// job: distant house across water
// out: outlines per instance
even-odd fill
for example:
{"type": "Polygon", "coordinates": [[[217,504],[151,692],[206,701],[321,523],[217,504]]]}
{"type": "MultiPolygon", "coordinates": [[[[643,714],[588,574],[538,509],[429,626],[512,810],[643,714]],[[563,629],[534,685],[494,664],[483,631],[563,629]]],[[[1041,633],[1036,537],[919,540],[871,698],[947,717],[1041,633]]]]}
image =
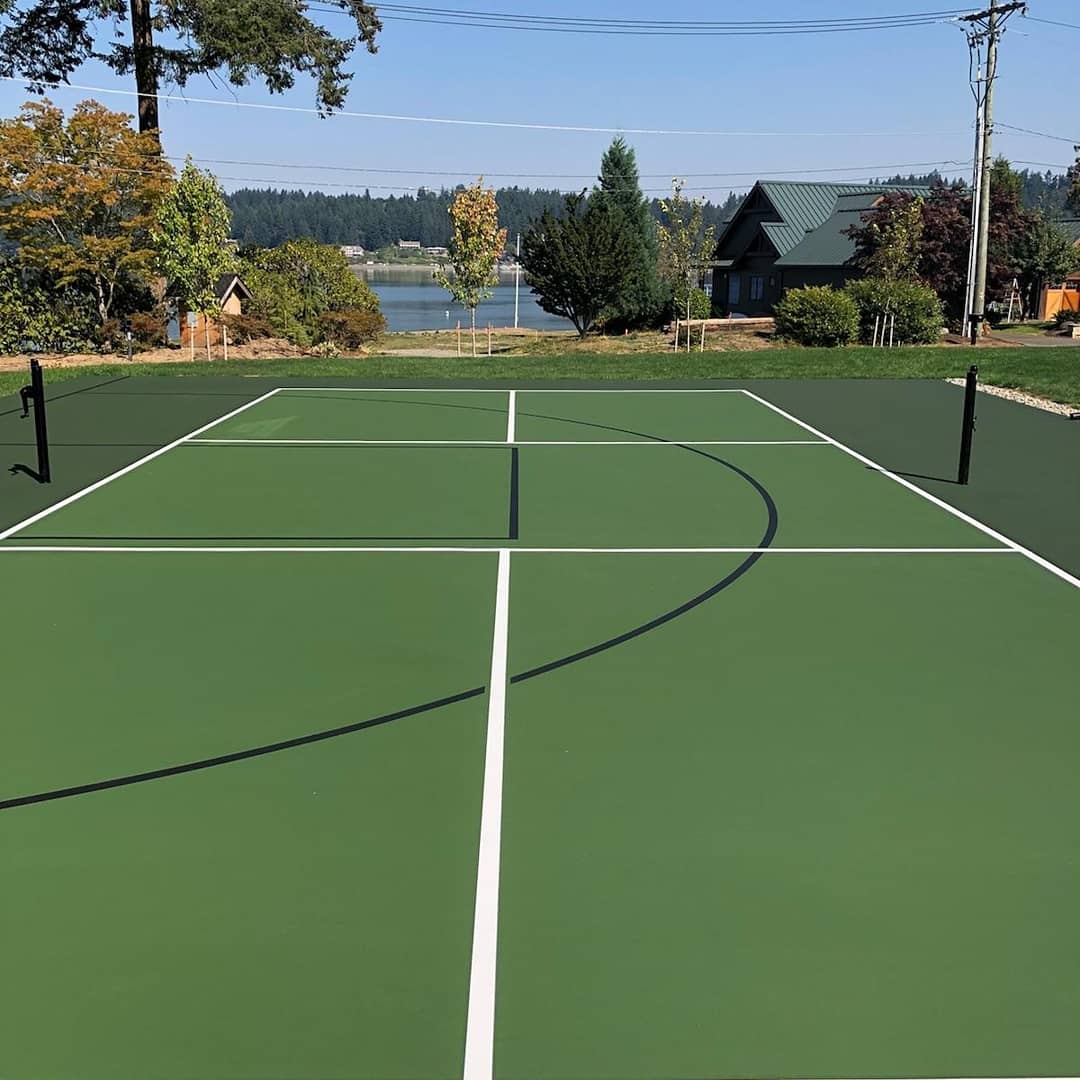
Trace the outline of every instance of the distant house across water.
{"type": "Polygon", "coordinates": [[[421,243],[417,240],[398,240],[397,244],[398,250],[421,250],[421,243]]]}
{"type": "Polygon", "coordinates": [[[882,185],[759,180],[719,235],[713,266],[713,309],[725,315],[769,316],[785,290],[810,285],[840,286],[861,273],[853,264],[855,244],[845,231],[860,224],[863,218],[888,192],[901,191],[926,198],[930,188],[882,185]]]}
{"type": "Polygon", "coordinates": [[[362,258],[366,253],[364,247],[357,245],[342,245],[340,248],[341,253],[348,259],[355,259],[362,258]]]}

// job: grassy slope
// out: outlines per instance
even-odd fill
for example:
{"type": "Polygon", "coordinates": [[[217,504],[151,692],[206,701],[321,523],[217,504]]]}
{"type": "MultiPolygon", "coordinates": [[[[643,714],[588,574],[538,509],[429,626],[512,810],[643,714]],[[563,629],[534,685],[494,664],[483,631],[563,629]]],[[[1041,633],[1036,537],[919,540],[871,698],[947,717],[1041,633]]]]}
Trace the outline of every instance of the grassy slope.
{"type": "MultiPolygon", "coordinates": [[[[185,363],[161,365],[123,362],[49,370],[47,377],[51,383],[74,377],[123,374],[164,376],[231,375],[390,378],[679,380],[721,378],[943,378],[963,375],[973,355],[957,347],[884,350],[857,348],[839,350],[777,349],[745,352],[567,357],[552,356],[437,359],[384,357],[185,363]]],[[[1066,404],[1080,405],[1080,355],[1067,348],[1038,350],[1021,348],[980,349],[976,357],[983,381],[994,385],[1023,389],[1066,404]]],[[[27,381],[24,372],[0,373],[0,394],[11,394],[27,381]]]]}

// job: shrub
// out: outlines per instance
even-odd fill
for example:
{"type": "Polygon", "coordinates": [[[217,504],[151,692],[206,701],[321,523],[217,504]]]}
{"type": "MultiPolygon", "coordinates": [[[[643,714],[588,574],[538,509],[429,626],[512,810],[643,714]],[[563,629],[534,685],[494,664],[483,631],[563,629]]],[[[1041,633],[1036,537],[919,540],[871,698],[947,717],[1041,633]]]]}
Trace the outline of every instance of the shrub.
{"type": "Polygon", "coordinates": [[[225,314],[221,316],[221,323],[227,332],[229,342],[238,345],[246,344],[256,339],[272,336],[273,329],[267,319],[258,315],[242,313],[243,314],[225,314]]]}
{"type": "Polygon", "coordinates": [[[696,320],[710,318],[712,313],[712,305],[710,297],[703,289],[695,288],[690,292],[690,318],[696,320]]]}
{"type": "Polygon", "coordinates": [[[94,316],[89,301],[72,289],[43,286],[32,281],[18,268],[0,259],[0,353],[46,350],[67,351],[84,348],[93,335],[94,316]]]}
{"type": "Polygon", "coordinates": [[[386,325],[385,319],[380,312],[353,308],[325,312],[317,319],[317,331],[320,342],[329,342],[341,348],[350,349],[358,349],[375,340],[385,331],[386,325]]]}
{"type": "Polygon", "coordinates": [[[943,307],[935,291],[927,285],[908,281],[888,281],[880,279],[866,279],[849,283],[845,290],[857,305],[859,316],[859,338],[866,345],[873,341],[875,321],[882,321],[886,315],[895,317],[894,342],[910,345],[935,343],[939,338],[944,321],[943,307]]]}
{"type": "Polygon", "coordinates": [[[1072,324],[1080,323],[1080,311],[1072,310],[1062,310],[1057,313],[1054,318],[1054,322],[1060,330],[1072,324]]]}
{"type": "Polygon", "coordinates": [[[812,286],[789,290],[775,308],[776,329],[779,336],[805,346],[833,347],[848,344],[856,337],[859,327],[859,311],[851,296],[827,286],[812,286]]]}
{"type": "Polygon", "coordinates": [[[160,312],[135,312],[130,317],[130,321],[134,342],[142,348],[156,348],[166,344],[166,327],[164,314],[160,312]]]}

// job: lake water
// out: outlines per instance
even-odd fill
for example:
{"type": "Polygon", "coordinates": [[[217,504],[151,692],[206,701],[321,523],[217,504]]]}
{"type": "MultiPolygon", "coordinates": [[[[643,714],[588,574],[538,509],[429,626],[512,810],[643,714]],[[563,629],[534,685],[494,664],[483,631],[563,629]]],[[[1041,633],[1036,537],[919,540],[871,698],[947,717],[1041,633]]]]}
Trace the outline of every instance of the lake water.
{"type": "MultiPolygon", "coordinates": [[[[377,294],[390,331],[409,331],[453,328],[460,319],[464,327],[469,324],[469,311],[452,303],[447,292],[427,275],[416,273],[406,275],[360,274],[377,294]]],[[[509,327],[514,325],[514,282],[504,280],[494,288],[494,295],[480,304],[477,310],[477,326],[482,327],[489,323],[497,327],[509,327]]],[[[523,280],[520,289],[519,326],[540,330],[573,329],[569,321],[546,313],[538,305],[532,293],[523,280]]]]}

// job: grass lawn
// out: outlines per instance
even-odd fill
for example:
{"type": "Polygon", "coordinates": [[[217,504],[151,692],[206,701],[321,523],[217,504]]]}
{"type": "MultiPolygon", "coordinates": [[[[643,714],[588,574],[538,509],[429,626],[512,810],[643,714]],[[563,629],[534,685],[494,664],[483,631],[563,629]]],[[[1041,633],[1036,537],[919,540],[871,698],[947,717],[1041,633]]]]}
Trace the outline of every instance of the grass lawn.
{"type": "MultiPolygon", "coordinates": [[[[842,349],[773,349],[682,354],[525,356],[430,358],[391,357],[337,358],[305,358],[158,364],[112,362],[68,368],[49,368],[46,378],[52,383],[71,378],[127,374],[144,376],[245,375],[268,377],[308,376],[318,377],[494,379],[515,380],[682,380],[724,378],[941,378],[962,376],[974,358],[984,382],[997,386],[1022,389],[1068,405],[1080,405],[1080,354],[1071,349],[981,348],[976,355],[956,346],[884,350],[861,347],[842,349]]],[[[26,372],[0,372],[0,394],[12,394],[27,381],[26,372]]]]}

